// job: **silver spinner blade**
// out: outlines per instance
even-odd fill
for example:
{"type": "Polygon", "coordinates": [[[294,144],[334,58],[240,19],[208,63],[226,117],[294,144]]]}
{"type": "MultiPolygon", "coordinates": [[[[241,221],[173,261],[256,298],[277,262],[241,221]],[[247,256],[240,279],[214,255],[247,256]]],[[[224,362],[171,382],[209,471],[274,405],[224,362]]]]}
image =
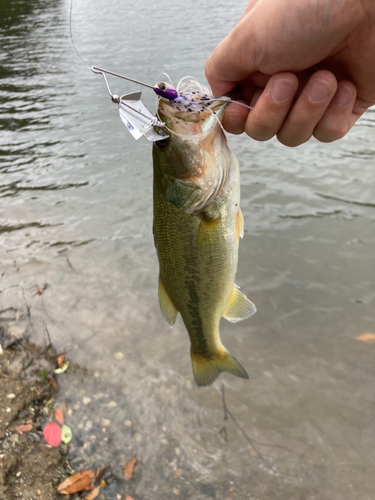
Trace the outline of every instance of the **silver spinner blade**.
{"type": "Polygon", "coordinates": [[[119,106],[119,110],[120,118],[134,138],[137,140],[143,136],[149,141],[152,142],[165,139],[165,135],[160,135],[154,130],[154,126],[157,125],[162,127],[164,124],[158,121],[152,114],[140,99],[142,92],[135,92],[121,96],[118,106],[119,106]]]}

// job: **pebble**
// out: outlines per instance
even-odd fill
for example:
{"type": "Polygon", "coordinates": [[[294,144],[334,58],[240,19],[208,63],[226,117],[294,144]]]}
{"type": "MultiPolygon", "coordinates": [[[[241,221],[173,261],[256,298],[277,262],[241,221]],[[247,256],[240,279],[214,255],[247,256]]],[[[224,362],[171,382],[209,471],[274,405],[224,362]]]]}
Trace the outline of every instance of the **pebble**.
{"type": "Polygon", "coordinates": [[[139,442],[140,440],[141,442],[142,437],[139,433],[135,433],[134,436],[135,441],[139,442]]]}
{"type": "MultiPolygon", "coordinates": [[[[214,488],[209,484],[203,484],[200,489],[201,492],[208,496],[212,498],[216,498],[216,493],[214,488]]],[[[231,491],[231,490],[232,489],[228,490],[231,491]]]]}
{"type": "Polygon", "coordinates": [[[103,418],[101,422],[101,426],[104,427],[108,427],[111,423],[111,421],[107,419],[105,419],[103,418]]]}
{"type": "Polygon", "coordinates": [[[11,412],[11,408],[7,407],[6,412],[9,412],[7,413],[11,412]]]}
{"type": "Polygon", "coordinates": [[[110,401],[106,406],[109,408],[113,408],[117,407],[117,403],[114,401],[110,401]]]}
{"type": "Polygon", "coordinates": [[[176,455],[179,456],[181,452],[179,448],[176,447],[174,450],[176,455]]]}
{"type": "Polygon", "coordinates": [[[90,403],[91,403],[91,398],[87,397],[86,395],[84,398],[83,396],[83,403],[86,405],[90,403]]]}
{"type": "Polygon", "coordinates": [[[87,420],[86,425],[85,423],[85,428],[88,432],[91,429],[93,424],[91,420],[87,420]]]}
{"type": "Polygon", "coordinates": [[[26,330],[26,328],[17,325],[13,325],[8,328],[8,334],[17,338],[21,338],[23,337],[26,330]]]}
{"type": "Polygon", "coordinates": [[[16,395],[13,393],[11,393],[7,395],[7,397],[8,399],[12,399],[16,398],[16,395]]]}
{"type": "Polygon", "coordinates": [[[180,491],[176,488],[173,488],[173,492],[175,495],[179,495],[180,491]]]}
{"type": "Polygon", "coordinates": [[[114,354],[115,359],[118,360],[122,360],[124,358],[124,354],[122,352],[118,352],[114,354]]]}
{"type": "Polygon", "coordinates": [[[132,422],[129,420],[125,420],[124,424],[126,427],[130,427],[132,426],[132,422]]]}
{"type": "Polygon", "coordinates": [[[177,478],[181,476],[182,474],[182,470],[183,469],[179,468],[177,469],[176,470],[174,476],[174,478],[177,478]]]}

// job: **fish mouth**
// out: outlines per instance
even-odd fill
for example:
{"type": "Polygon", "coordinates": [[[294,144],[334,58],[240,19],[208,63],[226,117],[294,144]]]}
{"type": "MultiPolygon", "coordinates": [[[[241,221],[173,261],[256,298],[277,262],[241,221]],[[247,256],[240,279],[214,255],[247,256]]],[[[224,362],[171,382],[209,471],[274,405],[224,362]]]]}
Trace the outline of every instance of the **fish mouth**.
{"type": "Polygon", "coordinates": [[[166,128],[165,132],[174,133],[184,136],[206,135],[215,132],[220,126],[224,114],[225,108],[228,103],[224,101],[215,101],[201,110],[191,110],[179,109],[167,99],[159,97],[157,115],[160,120],[165,123],[166,128]]]}

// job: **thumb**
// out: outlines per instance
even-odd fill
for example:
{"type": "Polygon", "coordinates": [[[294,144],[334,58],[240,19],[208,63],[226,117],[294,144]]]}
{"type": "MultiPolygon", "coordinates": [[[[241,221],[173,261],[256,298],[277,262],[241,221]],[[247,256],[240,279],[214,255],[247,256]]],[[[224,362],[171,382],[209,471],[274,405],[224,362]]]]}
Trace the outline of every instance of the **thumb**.
{"type": "Polygon", "coordinates": [[[245,79],[258,70],[256,63],[255,49],[256,43],[249,43],[249,33],[251,29],[248,18],[246,29],[242,29],[242,24],[246,19],[241,19],[237,26],[222,40],[214,50],[206,62],[205,71],[207,80],[215,96],[222,96],[231,90],[240,82],[245,79]]]}

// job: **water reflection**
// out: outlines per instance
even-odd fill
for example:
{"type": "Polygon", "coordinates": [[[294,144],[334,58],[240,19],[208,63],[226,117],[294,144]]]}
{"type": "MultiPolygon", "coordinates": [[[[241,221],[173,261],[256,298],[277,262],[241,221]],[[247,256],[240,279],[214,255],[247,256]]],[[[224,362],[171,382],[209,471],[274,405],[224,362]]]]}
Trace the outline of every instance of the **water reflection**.
{"type": "MultiPolygon", "coordinates": [[[[75,56],[70,43],[68,24],[69,2],[20,2],[4,2],[0,26],[4,50],[2,55],[0,200],[1,308],[31,306],[34,338],[43,334],[45,322],[58,349],[65,350],[72,363],[79,365],[60,378],[62,400],[67,400],[71,411],[69,423],[74,430],[74,463],[77,468],[112,464],[113,476],[106,497],[124,492],[120,466],[134,453],[143,463],[129,493],[136,498],[241,498],[350,500],[354,490],[361,500],[372,500],[375,484],[369,471],[375,460],[375,433],[373,425],[375,371],[371,347],[354,340],[357,335],[374,330],[374,146],[375,111],[370,110],[345,140],[326,146],[313,142],[293,150],[272,141],[262,145],[238,136],[229,139],[241,166],[245,236],[241,245],[237,282],[259,310],[252,319],[233,326],[222,321],[222,337],[229,351],[238,352],[251,378],[247,382],[222,376],[214,387],[199,391],[192,382],[188,338],[181,320],[170,330],[159,313],[157,297],[158,266],[152,239],[152,173],[149,143],[133,141],[124,129],[100,79],[87,70],[75,56]],[[277,474],[265,466],[232,421],[223,421],[221,382],[225,382],[227,406],[249,438],[273,446],[260,448],[263,456],[277,467],[277,474]],[[50,285],[41,297],[34,292],[46,282],[50,285]]],[[[76,1],[73,26],[77,45],[85,60],[153,83],[161,71],[167,71],[175,81],[189,73],[203,79],[204,60],[219,39],[234,25],[246,3],[205,2],[209,17],[197,15],[192,23],[186,23],[186,5],[182,1],[132,4],[76,1]]],[[[113,81],[115,93],[134,90],[130,83],[113,81]]],[[[153,95],[143,92],[148,106],[153,108],[153,95]]]]}

